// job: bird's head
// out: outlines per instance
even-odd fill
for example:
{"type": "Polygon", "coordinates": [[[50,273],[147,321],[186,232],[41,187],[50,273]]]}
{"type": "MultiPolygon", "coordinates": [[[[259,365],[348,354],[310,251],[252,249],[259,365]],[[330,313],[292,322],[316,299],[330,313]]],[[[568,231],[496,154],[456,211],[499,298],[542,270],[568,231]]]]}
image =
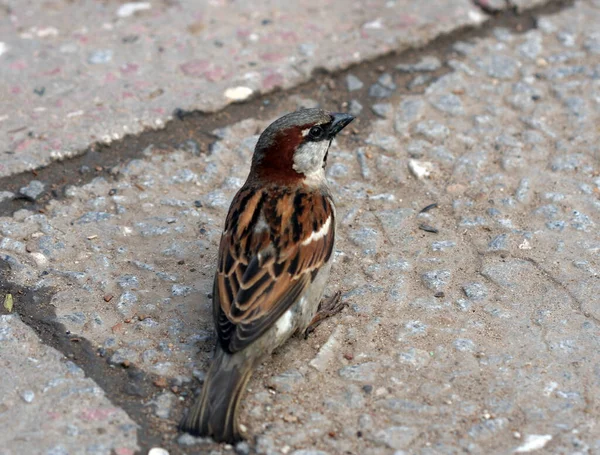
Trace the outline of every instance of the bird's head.
{"type": "Polygon", "coordinates": [[[253,155],[251,177],[265,181],[272,181],[280,183],[304,183],[310,185],[319,185],[325,181],[324,170],[330,145],[335,136],[355,118],[351,115],[343,113],[333,113],[319,109],[304,109],[283,116],[268,126],[259,138],[253,155]]]}

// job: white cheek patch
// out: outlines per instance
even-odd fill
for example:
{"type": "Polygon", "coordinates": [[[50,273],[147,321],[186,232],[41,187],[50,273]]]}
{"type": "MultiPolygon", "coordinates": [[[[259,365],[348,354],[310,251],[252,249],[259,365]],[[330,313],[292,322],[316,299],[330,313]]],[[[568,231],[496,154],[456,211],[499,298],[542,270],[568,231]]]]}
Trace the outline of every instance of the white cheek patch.
{"type": "Polygon", "coordinates": [[[316,142],[314,141],[307,142],[300,146],[294,155],[294,160],[293,169],[300,173],[308,174],[313,173],[322,167],[324,158],[329,148],[329,141],[324,140],[316,142]]]}
{"type": "Polygon", "coordinates": [[[301,245],[305,246],[309,244],[314,241],[316,241],[327,235],[330,229],[331,221],[332,217],[330,215],[326,221],[318,231],[313,231],[308,238],[301,242],[301,245]]]}

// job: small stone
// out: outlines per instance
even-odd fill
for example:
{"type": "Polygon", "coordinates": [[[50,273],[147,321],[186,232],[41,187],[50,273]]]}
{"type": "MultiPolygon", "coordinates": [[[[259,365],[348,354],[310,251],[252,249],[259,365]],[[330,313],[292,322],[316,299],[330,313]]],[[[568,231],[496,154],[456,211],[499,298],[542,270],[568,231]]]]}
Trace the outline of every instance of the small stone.
{"type": "Polygon", "coordinates": [[[344,379],[352,381],[363,382],[373,382],[376,378],[376,373],[379,368],[379,364],[375,362],[366,362],[366,363],[350,366],[345,367],[339,370],[339,375],[344,379]]]}
{"type": "Polygon", "coordinates": [[[444,125],[432,120],[420,122],[415,126],[415,133],[422,135],[427,139],[431,141],[442,141],[448,136],[450,132],[448,128],[444,125]]]}
{"type": "Polygon", "coordinates": [[[107,63],[111,61],[113,56],[113,51],[108,49],[104,50],[97,50],[91,53],[88,57],[88,63],[93,64],[102,64],[107,63]]]}
{"type": "MultiPolygon", "coordinates": [[[[117,10],[117,16],[121,18],[129,17],[135,14],[136,12],[151,9],[152,5],[148,2],[128,2],[122,4],[117,10]]],[[[155,453],[157,454],[147,454],[150,455],[167,455],[163,454],[155,453]]]]}
{"type": "Polygon", "coordinates": [[[15,197],[14,193],[7,191],[0,191],[0,203],[7,199],[9,200],[14,198],[15,197]]]}
{"type": "Polygon", "coordinates": [[[235,451],[236,455],[248,455],[251,453],[250,446],[246,441],[242,441],[237,443],[235,447],[235,451]]]}
{"type": "Polygon", "coordinates": [[[132,275],[124,275],[120,277],[119,277],[117,281],[117,282],[122,289],[133,289],[138,288],[139,284],[138,278],[136,276],[132,275]]]}
{"type": "Polygon", "coordinates": [[[193,288],[190,286],[175,284],[172,287],[171,292],[173,296],[186,296],[193,292],[193,288]]]}
{"type": "Polygon", "coordinates": [[[372,85],[369,90],[369,96],[377,98],[386,98],[390,97],[393,92],[396,88],[396,85],[393,81],[393,77],[388,73],[383,73],[379,78],[376,84],[372,85]]]}
{"type": "Polygon", "coordinates": [[[346,83],[348,91],[352,92],[353,91],[360,90],[364,85],[362,81],[357,77],[351,74],[348,74],[346,78],[346,83]]]}
{"type": "Polygon", "coordinates": [[[477,301],[482,300],[486,298],[488,293],[485,285],[481,283],[474,282],[472,283],[468,283],[463,285],[463,290],[466,296],[473,301],[477,301]]]}
{"type": "Polygon", "coordinates": [[[377,84],[392,91],[396,89],[396,85],[393,80],[393,77],[388,73],[383,73],[378,79],[377,84]]]}
{"type": "Polygon", "coordinates": [[[354,99],[349,102],[348,111],[351,115],[356,116],[357,116],[362,112],[363,108],[362,104],[358,101],[354,99]]]}
{"type": "Polygon", "coordinates": [[[376,433],[374,439],[378,442],[382,443],[392,449],[401,449],[405,448],[416,438],[419,433],[417,429],[411,427],[401,426],[393,426],[380,431],[376,433]]]}
{"type": "Polygon", "coordinates": [[[444,250],[452,248],[456,246],[456,242],[452,241],[436,241],[431,244],[432,250],[435,251],[444,251],[444,250]]]}
{"type": "Polygon", "coordinates": [[[152,403],[155,405],[155,415],[162,419],[167,419],[170,417],[171,411],[175,403],[175,396],[169,391],[165,391],[158,395],[152,403]]]}
{"type": "Polygon", "coordinates": [[[375,254],[377,250],[378,236],[379,232],[375,229],[367,227],[365,227],[358,229],[354,230],[349,233],[349,240],[354,244],[359,247],[363,248],[364,254],[375,254]]]}
{"type": "Polygon", "coordinates": [[[75,221],[76,224],[82,224],[97,223],[108,220],[114,215],[106,212],[87,212],[75,221]]]}
{"type": "Polygon", "coordinates": [[[392,108],[391,104],[387,103],[378,103],[371,106],[372,111],[379,117],[384,118],[388,118],[392,112],[392,108]]]}
{"type": "Polygon", "coordinates": [[[127,362],[131,363],[137,361],[138,357],[137,352],[132,349],[126,348],[120,348],[114,352],[108,361],[109,364],[116,365],[123,365],[127,362]]]}
{"type": "Polygon", "coordinates": [[[243,86],[239,86],[235,87],[229,88],[225,90],[224,95],[226,98],[232,101],[241,101],[245,100],[251,96],[253,92],[251,88],[243,86]]]}
{"type": "Polygon", "coordinates": [[[491,77],[498,79],[511,79],[515,77],[520,64],[518,61],[505,55],[494,53],[489,53],[478,65],[491,77]]]}
{"type": "Polygon", "coordinates": [[[157,447],[156,447],[149,449],[148,455],[169,455],[169,453],[166,449],[157,447]]]}
{"type": "Polygon", "coordinates": [[[428,74],[420,74],[415,77],[407,84],[407,89],[412,90],[416,88],[426,84],[432,80],[433,79],[432,75],[428,74]]]}
{"type": "Polygon", "coordinates": [[[463,115],[464,111],[463,105],[461,99],[457,96],[453,94],[445,94],[435,99],[432,103],[434,107],[443,112],[453,115],[463,115]]]}
{"type": "Polygon", "coordinates": [[[488,251],[498,251],[507,250],[508,248],[507,241],[508,243],[508,234],[500,234],[490,241],[488,245],[488,251]]]}
{"type": "Polygon", "coordinates": [[[35,397],[35,393],[31,390],[26,390],[21,393],[21,398],[27,403],[32,403],[35,397]]]}
{"type": "Polygon", "coordinates": [[[34,202],[44,193],[45,185],[41,182],[37,180],[31,180],[27,186],[20,188],[19,193],[22,197],[34,202]]]}
{"type": "Polygon", "coordinates": [[[408,167],[411,172],[417,179],[422,180],[426,179],[430,176],[433,169],[433,163],[425,161],[421,161],[413,159],[408,160],[408,167]]]}
{"type": "Polygon", "coordinates": [[[408,64],[403,63],[396,66],[396,70],[407,73],[422,72],[432,72],[438,70],[441,66],[441,61],[437,57],[433,56],[423,56],[420,61],[416,63],[408,64]]]}
{"type": "Polygon", "coordinates": [[[468,339],[456,339],[453,344],[455,348],[459,351],[464,352],[474,352],[475,348],[475,344],[472,340],[468,339]]]}
{"type": "Polygon", "coordinates": [[[536,451],[541,449],[545,447],[548,442],[552,440],[552,435],[537,435],[533,434],[531,435],[527,435],[523,444],[514,450],[515,453],[526,453],[536,451]]]}
{"type": "Polygon", "coordinates": [[[417,97],[410,97],[403,100],[400,104],[396,114],[394,127],[397,133],[404,134],[411,123],[417,120],[422,116],[422,112],[425,105],[424,101],[417,97]]]}
{"type": "Polygon", "coordinates": [[[388,98],[392,95],[393,91],[378,84],[373,84],[369,89],[369,96],[373,97],[374,98],[388,98]]]}
{"type": "Polygon", "coordinates": [[[436,291],[441,291],[447,285],[451,275],[450,271],[446,270],[434,270],[423,273],[420,278],[427,288],[436,291]]]}

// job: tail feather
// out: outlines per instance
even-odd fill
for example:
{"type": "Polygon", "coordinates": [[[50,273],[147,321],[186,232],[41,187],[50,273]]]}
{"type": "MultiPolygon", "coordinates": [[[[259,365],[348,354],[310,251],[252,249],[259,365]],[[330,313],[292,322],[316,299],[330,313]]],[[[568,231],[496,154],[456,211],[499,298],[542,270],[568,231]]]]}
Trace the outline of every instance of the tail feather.
{"type": "Polygon", "coordinates": [[[185,417],[180,426],[181,430],[197,436],[211,436],[215,441],[233,443],[241,439],[238,423],[239,404],[245,387],[251,376],[254,365],[252,361],[239,353],[233,355],[225,352],[218,346],[211,365],[205,380],[199,400],[191,408],[189,414],[185,417]]]}

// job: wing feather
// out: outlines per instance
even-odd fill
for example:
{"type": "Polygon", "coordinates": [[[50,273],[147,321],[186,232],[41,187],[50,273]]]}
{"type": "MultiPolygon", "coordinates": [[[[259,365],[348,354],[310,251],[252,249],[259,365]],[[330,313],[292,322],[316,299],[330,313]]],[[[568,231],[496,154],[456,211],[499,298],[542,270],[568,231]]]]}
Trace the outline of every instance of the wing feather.
{"type": "Polygon", "coordinates": [[[293,192],[286,188],[274,188],[260,189],[249,186],[241,189],[232,203],[220,245],[218,267],[215,278],[213,307],[218,336],[222,347],[230,352],[236,352],[246,347],[265,333],[303,294],[320,268],[329,260],[333,249],[335,233],[335,214],[331,198],[321,191],[302,189],[293,192]]]}

